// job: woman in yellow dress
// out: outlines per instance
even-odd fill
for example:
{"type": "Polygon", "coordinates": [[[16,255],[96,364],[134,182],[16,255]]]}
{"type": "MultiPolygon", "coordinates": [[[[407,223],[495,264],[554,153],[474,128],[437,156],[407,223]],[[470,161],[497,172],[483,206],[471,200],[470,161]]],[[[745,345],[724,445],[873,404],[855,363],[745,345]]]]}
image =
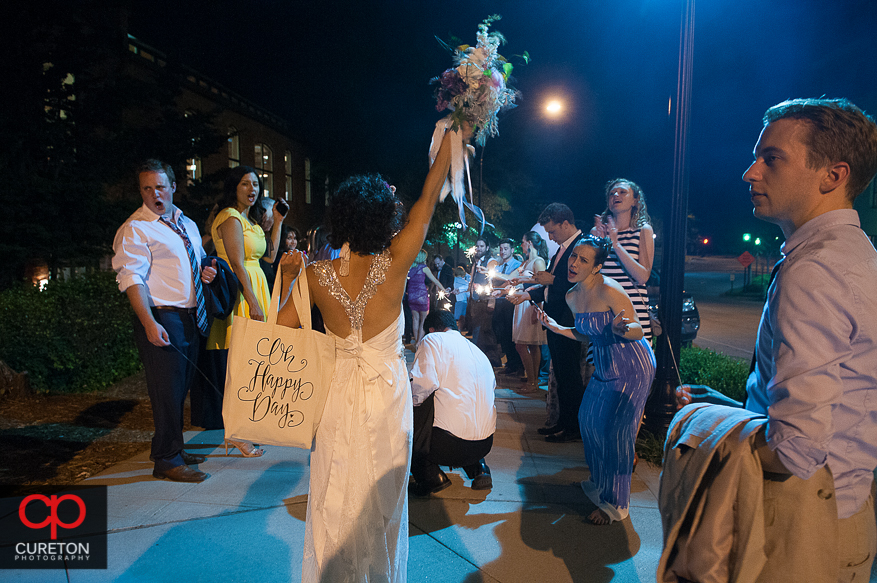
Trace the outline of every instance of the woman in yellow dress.
{"type": "MultiPolygon", "coordinates": [[[[234,312],[225,320],[214,320],[207,343],[207,350],[223,351],[226,362],[230,336],[230,328],[235,317],[245,317],[261,321],[265,321],[265,313],[270,303],[270,293],[265,275],[259,264],[259,259],[264,256],[269,262],[273,262],[279,245],[283,215],[279,212],[276,202],[272,210],[274,221],[268,240],[259,224],[260,217],[251,215],[251,209],[258,209],[263,190],[261,180],[256,169],[246,166],[240,166],[230,169],[224,184],[222,197],[219,202],[219,210],[211,228],[211,233],[216,246],[217,255],[228,262],[241,284],[241,294],[234,312]]],[[[245,442],[226,440],[226,454],[229,446],[237,447],[245,457],[259,457],[265,451],[245,442]]]]}

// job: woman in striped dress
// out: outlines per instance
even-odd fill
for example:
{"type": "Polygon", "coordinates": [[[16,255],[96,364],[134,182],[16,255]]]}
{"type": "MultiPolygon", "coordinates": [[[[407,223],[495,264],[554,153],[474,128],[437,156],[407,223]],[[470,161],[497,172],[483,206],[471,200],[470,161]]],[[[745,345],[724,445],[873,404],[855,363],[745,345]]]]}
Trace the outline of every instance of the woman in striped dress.
{"type": "Polygon", "coordinates": [[[635,319],[626,317],[634,311],[631,300],[617,282],[601,274],[609,249],[609,240],[591,236],[576,241],[568,262],[568,278],[576,284],[566,293],[566,300],[575,318],[575,327],[565,328],[537,309],[538,318],[550,331],[578,340],[589,338],[594,350],[595,368],[584,394],[579,412],[579,422],[590,478],[581,483],[582,489],[597,507],[587,518],[594,524],[603,525],[628,517],[635,439],[647,397],[655,375],[655,359],[651,347],[643,337],[642,327],[635,319]]]}
{"type": "Polygon", "coordinates": [[[630,298],[636,311],[637,318],[643,329],[645,340],[650,341],[652,335],[648,311],[648,296],[645,284],[650,277],[654,255],[654,232],[650,224],[643,191],[637,184],[627,179],[619,178],[608,182],[605,189],[607,208],[601,215],[595,215],[595,225],[590,234],[599,237],[608,237],[612,244],[612,248],[605,262],[602,273],[618,282],[630,298]]]}

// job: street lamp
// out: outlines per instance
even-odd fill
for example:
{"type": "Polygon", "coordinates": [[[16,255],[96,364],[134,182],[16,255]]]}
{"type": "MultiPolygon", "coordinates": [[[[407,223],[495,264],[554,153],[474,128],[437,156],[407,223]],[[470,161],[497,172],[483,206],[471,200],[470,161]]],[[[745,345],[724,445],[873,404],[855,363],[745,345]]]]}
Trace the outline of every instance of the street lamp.
{"type": "Polygon", "coordinates": [[[545,105],[545,110],[548,115],[552,117],[556,117],[562,112],[563,108],[563,104],[558,100],[552,99],[545,105]]]}

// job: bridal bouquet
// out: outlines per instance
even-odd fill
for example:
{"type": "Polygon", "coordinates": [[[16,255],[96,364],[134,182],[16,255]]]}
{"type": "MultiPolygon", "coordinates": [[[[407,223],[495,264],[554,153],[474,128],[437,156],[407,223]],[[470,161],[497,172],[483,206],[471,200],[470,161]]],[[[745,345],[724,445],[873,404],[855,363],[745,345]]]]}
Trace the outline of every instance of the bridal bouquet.
{"type": "Polygon", "coordinates": [[[451,50],[455,66],[430,81],[437,86],[435,91],[437,111],[448,110],[452,112],[449,116],[453,123],[452,129],[456,130],[462,121],[468,121],[474,128],[477,145],[483,146],[488,136],[496,136],[498,132],[497,114],[502,110],[515,107],[516,91],[507,85],[513,66],[507,59],[498,53],[498,48],[506,39],[498,32],[488,32],[490,25],[501,17],[494,14],[479,25],[476,46],[463,45],[451,50]]]}
{"type": "MultiPolygon", "coordinates": [[[[458,203],[461,223],[465,226],[464,205],[481,218],[482,228],[485,223],[483,213],[471,203],[471,179],[469,183],[470,200],[466,202],[463,176],[469,177],[468,159],[474,152],[474,148],[468,145],[464,146],[459,132],[462,122],[471,123],[477,145],[483,147],[488,136],[498,136],[498,113],[502,110],[513,108],[518,92],[507,84],[513,68],[512,64],[498,52],[498,47],[506,41],[500,32],[489,32],[490,25],[502,17],[493,15],[483,21],[478,28],[476,47],[464,44],[454,48],[444,45],[451,51],[455,65],[430,81],[435,84],[436,110],[441,111],[448,110],[452,112],[437,123],[430,151],[430,162],[434,160],[445,132],[450,131],[455,133],[457,137],[452,144],[452,159],[450,175],[443,188],[441,196],[442,201],[449,192],[458,203]]],[[[526,63],[530,58],[525,52],[521,57],[526,63]]]]}

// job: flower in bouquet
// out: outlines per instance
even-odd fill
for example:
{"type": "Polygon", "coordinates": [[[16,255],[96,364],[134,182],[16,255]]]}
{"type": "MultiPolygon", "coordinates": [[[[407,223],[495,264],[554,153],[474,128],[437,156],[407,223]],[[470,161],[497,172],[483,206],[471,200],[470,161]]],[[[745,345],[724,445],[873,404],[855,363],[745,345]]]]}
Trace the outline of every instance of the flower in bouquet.
{"type": "MultiPolygon", "coordinates": [[[[465,121],[472,125],[478,145],[483,146],[488,136],[495,136],[499,133],[497,116],[500,111],[514,107],[517,91],[507,85],[513,65],[498,52],[499,46],[506,41],[500,32],[489,32],[490,25],[501,18],[495,14],[479,24],[476,46],[462,45],[452,50],[455,66],[432,80],[437,86],[435,91],[437,111],[450,110],[454,131],[465,121]]],[[[527,61],[529,57],[525,54],[521,56],[527,61]]]]}
{"type": "MultiPolygon", "coordinates": [[[[470,124],[477,144],[483,146],[488,136],[496,136],[498,132],[497,114],[502,110],[514,107],[517,94],[508,84],[513,67],[511,63],[498,53],[498,47],[506,41],[500,33],[489,31],[490,25],[501,18],[498,14],[483,20],[478,29],[476,46],[462,45],[452,48],[438,39],[453,55],[454,66],[430,81],[435,84],[436,110],[441,111],[447,110],[451,112],[436,124],[430,148],[430,165],[435,160],[445,132],[453,133],[453,137],[450,141],[451,157],[450,169],[440,194],[441,201],[450,193],[458,204],[459,212],[459,222],[467,229],[464,208],[468,208],[481,221],[481,232],[487,224],[483,211],[473,204],[469,159],[474,153],[474,147],[464,143],[461,127],[466,123],[470,124]],[[466,185],[469,186],[469,201],[466,200],[466,185]]],[[[520,56],[526,64],[529,60],[529,55],[525,52],[520,56]]]]}

